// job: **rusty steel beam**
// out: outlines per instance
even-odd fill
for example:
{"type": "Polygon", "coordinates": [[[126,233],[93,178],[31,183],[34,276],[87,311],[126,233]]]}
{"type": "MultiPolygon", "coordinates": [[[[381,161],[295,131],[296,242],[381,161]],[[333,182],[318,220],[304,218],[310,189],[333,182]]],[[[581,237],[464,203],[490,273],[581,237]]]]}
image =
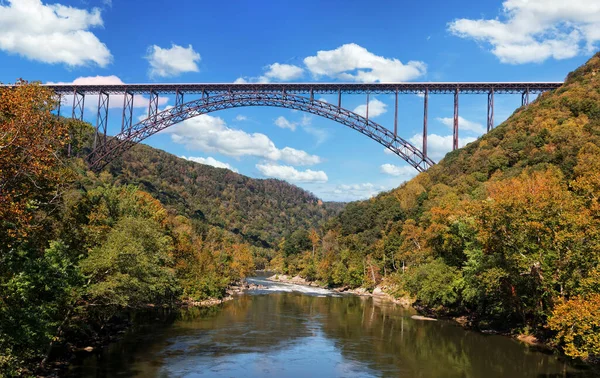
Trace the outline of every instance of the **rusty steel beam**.
{"type": "Polygon", "coordinates": [[[310,98],[288,94],[284,97],[281,92],[267,93],[233,93],[217,94],[205,99],[200,98],[186,103],[180,108],[171,108],[150,116],[145,120],[133,126],[130,134],[119,134],[109,140],[109,142],[94,150],[88,158],[93,169],[100,169],[117,156],[135,144],[156,133],[175,124],[199,115],[221,110],[249,106],[266,106],[293,109],[303,111],[330,119],[356,130],[381,144],[402,158],[419,171],[424,171],[434,164],[432,160],[424,156],[420,150],[407,141],[394,135],[390,130],[353,112],[322,101],[310,101],[310,98]]]}
{"type": "Polygon", "coordinates": [[[98,99],[97,117],[96,124],[96,131],[93,144],[94,150],[98,145],[98,141],[102,145],[106,144],[107,128],[108,121],[109,99],[109,93],[100,92],[98,99]]]}
{"type": "Polygon", "coordinates": [[[82,121],[83,120],[84,112],[85,97],[85,93],[81,92],[79,92],[76,88],[74,89],[73,90],[73,99],[72,114],[72,118],[75,119],[82,121]]]}
{"type": "Polygon", "coordinates": [[[128,91],[124,92],[124,97],[122,113],[122,118],[121,133],[127,130],[130,130],[131,126],[132,126],[133,114],[134,94],[128,91]]]}
{"type": "Polygon", "coordinates": [[[428,104],[429,92],[428,88],[425,89],[424,98],[424,107],[423,128],[423,135],[422,148],[423,156],[427,158],[427,148],[428,140],[427,142],[428,134],[428,104]]]}
{"type": "Polygon", "coordinates": [[[398,91],[396,88],[395,97],[395,106],[394,125],[394,136],[397,137],[398,123],[398,91]]]}
{"type": "Polygon", "coordinates": [[[408,83],[266,83],[247,83],[243,84],[221,83],[183,83],[161,84],[132,84],[98,85],[48,84],[44,85],[59,93],[70,94],[75,90],[88,94],[97,94],[101,91],[112,94],[121,94],[128,90],[133,93],[147,95],[154,91],[160,94],[175,94],[178,90],[191,94],[199,94],[207,90],[213,94],[229,93],[272,92],[280,91],[284,85],[288,94],[308,94],[312,89],[315,94],[361,94],[368,92],[375,94],[394,94],[397,88],[400,94],[420,94],[428,87],[430,94],[453,94],[457,87],[462,94],[487,94],[493,87],[497,94],[521,94],[526,91],[534,94],[556,89],[561,86],[563,82],[428,82],[410,82],[408,83]]]}
{"type": "Polygon", "coordinates": [[[494,89],[492,88],[488,94],[487,116],[487,132],[488,132],[494,128],[494,89]]]}
{"type": "Polygon", "coordinates": [[[458,135],[459,123],[459,90],[458,86],[455,90],[454,95],[454,108],[453,131],[453,150],[454,150],[458,149],[459,141],[458,135]]]}

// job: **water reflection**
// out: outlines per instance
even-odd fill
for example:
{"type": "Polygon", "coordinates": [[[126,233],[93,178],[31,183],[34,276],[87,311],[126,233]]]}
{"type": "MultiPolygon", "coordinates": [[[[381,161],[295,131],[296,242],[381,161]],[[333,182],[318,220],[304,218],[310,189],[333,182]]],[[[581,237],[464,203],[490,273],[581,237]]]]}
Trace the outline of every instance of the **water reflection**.
{"type": "Polygon", "coordinates": [[[110,347],[103,354],[85,359],[73,372],[73,376],[96,377],[267,377],[323,377],[328,376],[351,377],[559,377],[567,376],[592,377],[593,372],[576,370],[552,356],[526,347],[511,339],[499,336],[489,336],[466,331],[450,322],[430,322],[410,319],[414,312],[389,303],[379,303],[371,299],[352,296],[335,297],[292,292],[278,292],[266,294],[245,295],[214,309],[190,309],[175,316],[164,314],[164,318],[110,347]]]}

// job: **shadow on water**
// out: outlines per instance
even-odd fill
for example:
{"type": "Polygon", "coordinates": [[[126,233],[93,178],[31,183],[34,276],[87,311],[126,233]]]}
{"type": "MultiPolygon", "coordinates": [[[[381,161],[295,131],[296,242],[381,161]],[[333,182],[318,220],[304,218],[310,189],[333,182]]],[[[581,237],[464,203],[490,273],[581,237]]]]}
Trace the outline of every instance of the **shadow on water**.
{"type": "Polygon", "coordinates": [[[353,296],[336,297],[288,292],[278,292],[270,294],[243,295],[218,307],[207,309],[191,309],[165,315],[129,334],[120,342],[106,348],[102,353],[86,358],[73,369],[72,376],[93,377],[216,377],[228,376],[261,377],[266,376],[311,377],[333,376],[362,377],[378,376],[435,377],[565,377],[580,378],[598,376],[591,371],[578,369],[548,353],[542,353],[509,338],[466,331],[450,322],[419,321],[410,318],[415,312],[389,303],[353,296]]]}

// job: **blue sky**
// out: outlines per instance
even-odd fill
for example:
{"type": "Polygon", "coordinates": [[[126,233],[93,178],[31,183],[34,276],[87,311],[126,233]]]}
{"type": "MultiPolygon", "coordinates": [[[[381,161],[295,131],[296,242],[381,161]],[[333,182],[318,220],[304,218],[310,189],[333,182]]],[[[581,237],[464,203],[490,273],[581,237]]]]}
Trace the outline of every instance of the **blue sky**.
{"type": "MultiPolygon", "coordinates": [[[[346,82],[436,81],[559,81],[594,54],[600,40],[600,0],[559,0],[455,1],[398,2],[386,1],[239,1],[235,2],[87,0],[44,2],[37,0],[0,0],[0,81],[10,83],[19,78],[47,82],[109,83],[270,81],[275,82],[335,81],[346,82]]],[[[149,138],[144,142],[172,153],[212,165],[229,167],[247,176],[281,178],[309,190],[324,199],[345,201],[368,198],[379,191],[394,188],[417,173],[399,158],[385,152],[382,146],[353,130],[324,119],[284,109],[238,108],[194,118],[149,138]]],[[[430,156],[438,161],[451,146],[451,131],[448,120],[453,114],[452,96],[438,95],[429,97],[430,156]]],[[[486,96],[464,95],[460,97],[460,135],[463,145],[480,135],[486,121],[486,96]]],[[[418,143],[422,125],[423,99],[415,95],[400,96],[399,134],[418,143]]],[[[371,96],[370,117],[383,126],[393,128],[393,100],[390,95],[371,96]]],[[[496,96],[496,124],[505,119],[520,105],[520,95],[496,96]]],[[[112,135],[120,128],[120,100],[112,96],[108,130],[112,135]]],[[[366,101],[364,96],[344,96],[343,107],[359,112],[366,101]]],[[[136,119],[142,119],[148,108],[143,98],[136,98],[136,119]]],[[[87,98],[86,119],[95,124],[92,98],[87,98]]],[[[161,99],[161,108],[174,104],[174,99],[168,96],[161,99]]],[[[317,96],[324,101],[336,102],[332,96],[317,96]]]]}

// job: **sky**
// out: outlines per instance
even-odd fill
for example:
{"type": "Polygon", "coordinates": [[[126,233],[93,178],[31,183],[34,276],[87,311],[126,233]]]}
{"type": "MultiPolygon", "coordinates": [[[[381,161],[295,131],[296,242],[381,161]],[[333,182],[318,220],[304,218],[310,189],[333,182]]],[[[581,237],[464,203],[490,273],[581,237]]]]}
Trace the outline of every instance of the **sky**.
{"type": "MultiPolygon", "coordinates": [[[[47,83],[117,83],[350,82],[563,81],[568,73],[586,61],[600,46],[600,0],[574,0],[438,1],[401,2],[397,1],[241,1],[215,2],[200,1],[62,0],[51,2],[36,0],[0,0],[0,82],[13,83],[20,78],[47,83]]],[[[370,138],[333,121],[289,109],[244,107],[207,114],[182,122],[146,139],[144,143],[201,163],[230,169],[255,178],[279,178],[308,190],[325,200],[346,201],[364,199],[398,186],[418,172],[370,138]]],[[[453,95],[431,95],[429,99],[429,156],[438,162],[452,146],[453,95]]],[[[487,100],[486,95],[461,95],[459,144],[470,143],[483,133],[486,124],[487,100]]],[[[420,148],[423,108],[422,96],[406,94],[399,98],[399,135],[420,148]]],[[[370,96],[369,118],[385,127],[393,128],[394,105],[392,95],[370,96]]],[[[498,125],[520,106],[520,95],[496,95],[495,120],[498,125]]],[[[109,135],[120,131],[122,97],[110,96],[109,135]]],[[[344,95],[343,108],[365,114],[366,96],[344,95]]],[[[136,95],[134,115],[138,122],[147,116],[147,99],[136,95]]],[[[85,119],[95,125],[97,97],[87,96],[85,119]]],[[[160,110],[175,104],[173,96],[160,97],[160,110]]],[[[320,101],[337,102],[337,97],[317,96],[320,101]]],[[[68,97],[62,111],[71,112],[68,97]]]]}

